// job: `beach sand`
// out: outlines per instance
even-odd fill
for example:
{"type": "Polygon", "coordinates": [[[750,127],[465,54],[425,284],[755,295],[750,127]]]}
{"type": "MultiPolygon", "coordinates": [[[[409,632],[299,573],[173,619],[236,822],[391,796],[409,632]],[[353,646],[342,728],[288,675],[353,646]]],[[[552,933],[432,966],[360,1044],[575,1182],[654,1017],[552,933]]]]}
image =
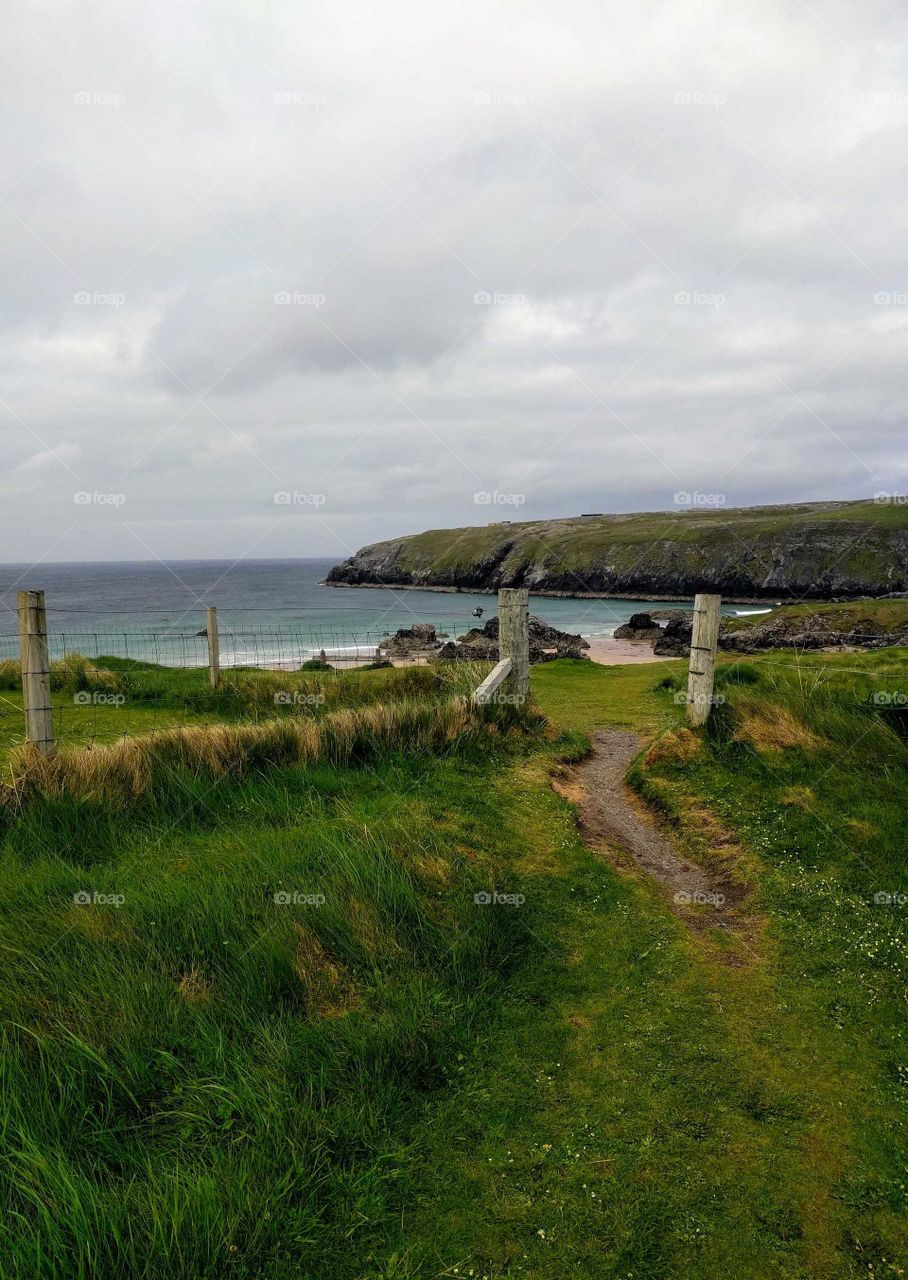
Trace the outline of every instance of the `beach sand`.
{"type": "MultiPolygon", "coordinates": [[[[589,637],[588,659],[600,665],[620,665],[679,661],[677,659],[660,657],[653,654],[651,642],[641,641],[617,640],[611,637],[589,637]]],[[[328,651],[327,661],[337,670],[350,670],[363,667],[372,659],[362,656],[340,657],[328,651]]],[[[391,660],[394,667],[406,667],[416,665],[426,665],[431,655],[419,654],[406,658],[395,657],[391,660]]],[[[299,670],[299,661],[291,661],[268,663],[268,670],[299,670]]]]}
{"type": "Polygon", "coordinates": [[[680,660],[654,655],[651,642],[643,641],[620,640],[609,637],[590,637],[589,642],[590,647],[587,653],[590,660],[601,665],[621,665],[643,663],[671,662],[680,660]]]}

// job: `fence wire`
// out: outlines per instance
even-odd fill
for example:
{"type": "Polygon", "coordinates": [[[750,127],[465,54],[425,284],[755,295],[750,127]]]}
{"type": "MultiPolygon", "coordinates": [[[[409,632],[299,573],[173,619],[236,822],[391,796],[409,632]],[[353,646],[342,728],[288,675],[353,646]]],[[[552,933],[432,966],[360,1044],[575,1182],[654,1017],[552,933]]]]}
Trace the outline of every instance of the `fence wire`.
{"type": "MultiPolygon", "coordinates": [[[[54,733],[57,742],[94,743],[180,725],[209,723],[237,718],[248,720],[319,709],[319,688],[330,687],[333,677],[391,658],[395,665],[426,665],[428,654],[387,654],[382,647],[394,634],[385,628],[354,631],[306,623],[259,626],[218,621],[220,687],[210,688],[208,639],[205,626],[104,628],[49,626],[48,641],[54,733]],[[244,672],[269,673],[256,679],[245,679],[244,672]],[[305,664],[320,663],[311,673],[305,664]]],[[[0,753],[21,743],[25,738],[19,667],[19,632],[0,633],[0,753]]],[[[448,623],[436,633],[439,640],[455,640],[471,629],[460,613],[458,623],[448,623]]]]}
{"type": "MultiPolygon", "coordinates": [[[[49,626],[48,646],[52,669],[52,705],[55,738],[61,742],[94,743],[175,726],[239,719],[253,720],[282,713],[317,709],[318,688],[330,687],[333,677],[392,657],[396,664],[421,665],[430,660],[423,654],[403,659],[383,648],[394,633],[384,627],[354,631],[303,620],[264,626],[218,619],[221,687],[211,690],[208,679],[209,650],[203,617],[190,624],[122,627],[49,626]],[[325,665],[309,674],[304,665],[316,659],[325,665]],[[269,673],[256,679],[246,679],[245,671],[269,673]],[[54,670],[62,663],[69,671],[54,670]],[[75,655],[86,661],[81,667],[75,655]]],[[[19,632],[10,630],[0,634],[0,754],[25,740],[19,668],[19,632]]],[[[737,654],[737,662],[830,676],[865,676],[877,681],[892,680],[895,673],[824,661],[820,648],[802,649],[794,660],[781,660],[758,652],[737,654]]],[[[482,621],[465,619],[462,612],[436,632],[439,640],[456,640],[482,621]]],[[[850,633],[849,640],[880,646],[880,635],[850,633]]],[[[908,698],[898,691],[890,699],[901,706],[908,698]]]]}

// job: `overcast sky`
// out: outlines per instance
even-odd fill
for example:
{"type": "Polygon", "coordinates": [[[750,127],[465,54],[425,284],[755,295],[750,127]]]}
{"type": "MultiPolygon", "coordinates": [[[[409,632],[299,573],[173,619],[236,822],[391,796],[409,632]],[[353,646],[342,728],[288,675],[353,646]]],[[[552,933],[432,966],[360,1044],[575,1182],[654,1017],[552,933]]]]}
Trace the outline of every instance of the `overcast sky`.
{"type": "Polygon", "coordinates": [[[903,4],[833,0],[609,4],[546,0],[299,4],[9,0],[2,44],[2,292],[0,559],[8,561],[344,555],[366,542],[431,527],[601,511],[670,509],[686,501],[732,505],[904,491],[908,293],[908,15],[903,4]]]}

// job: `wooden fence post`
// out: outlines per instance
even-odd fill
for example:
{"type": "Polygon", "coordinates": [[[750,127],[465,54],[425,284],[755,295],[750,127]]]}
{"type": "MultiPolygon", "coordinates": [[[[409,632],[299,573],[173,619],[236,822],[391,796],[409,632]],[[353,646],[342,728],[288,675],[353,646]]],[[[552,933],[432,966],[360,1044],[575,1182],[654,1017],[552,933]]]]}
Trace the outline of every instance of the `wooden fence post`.
{"type": "Polygon", "coordinates": [[[695,598],[690,656],[686,714],[689,724],[698,727],[706,723],[713,705],[713,699],[716,656],[720,618],[721,594],[697,594],[695,598]]]}
{"type": "Polygon", "coordinates": [[[504,686],[507,695],[511,695],[523,702],[528,699],[530,687],[528,609],[528,593],[527,589],[503,588],[498,592],[499,620],[499,659],[511,659],[511,669],[504,686]]]}
{"type": "Polygon", "coordinates": [[[49,662],[44,595],[44,591],[18,591],[17,596],[21,671],[26,737],[44,755],[52,755],[55,749],[52,721],[49,662]]]}
{"type": "Polygon", "coordinates": [[[220,682],[220,665],[218,628],[216,607],[208,607],[207,612],[207,622],[206,629],[208,649],[210,682],[212,688],[217,688],[220,682]]]}

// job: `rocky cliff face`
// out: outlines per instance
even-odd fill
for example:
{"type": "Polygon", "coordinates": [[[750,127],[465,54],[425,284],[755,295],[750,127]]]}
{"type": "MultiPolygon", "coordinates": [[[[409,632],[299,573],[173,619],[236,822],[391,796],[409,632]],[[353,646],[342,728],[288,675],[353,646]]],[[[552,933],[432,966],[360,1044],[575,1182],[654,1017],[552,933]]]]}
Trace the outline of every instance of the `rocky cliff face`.
{"type": "Polygon", "coordinates": [[[835,596],[879,595],[908,589],[908,507],[887,510],[871,503],[829,503],[677,514],[656,513],[434,531],[366,547],[330,572],[328,582],[335,585],[392,585],[469,590],[495,590],[503,586],[524,586],[535,592],[583,596],[689,597],[698,590],[711,590],[738,599],[825,599],[835,596]]]}
{"type": "MultiPolygon", "coordinates": [[[[878,600],[807,606],[784,606],[759,619],[722,618],[717,645],[721,651],[752,653],[783,648],[799,651],[838,648],[873,649],[905,645],[908,641],[908,599],[886,601],[883,606],[878,600]]],[[[692,639],[692,613],[680,611],[655,638],[653,652],[660,656],[687,657],[692,639]]]]}

